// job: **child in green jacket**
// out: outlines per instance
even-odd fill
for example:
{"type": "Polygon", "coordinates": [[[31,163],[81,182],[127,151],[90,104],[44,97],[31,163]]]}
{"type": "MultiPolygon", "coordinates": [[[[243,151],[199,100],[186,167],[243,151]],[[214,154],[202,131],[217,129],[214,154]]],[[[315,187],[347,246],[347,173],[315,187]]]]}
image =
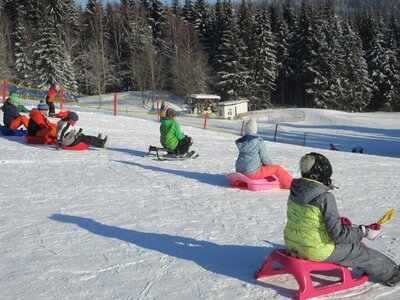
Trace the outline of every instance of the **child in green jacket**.
{"type": "Polygon", "coordinates": [[[161,122],[160,129],[160,135],[161,133],[160,141],[163,147],[168,150],[179,156],[183,156],[183,157],[188,155],[189,149],[193,142],[191,137],[186,136],[181,130],[179,125],[176,120],[176,113],[174,109],[168,108],[164,117],[161,122]]]}
{"type": "Polygon", "coordinates": [[[352,226],[350,220],[339,215],[334,195],[330,191],[332,187],[331,179],[332,169],[330,162],[325,156],[313,152],[303,156],[300,162],[301,178],[293,180],[287,205],[287,222],[284,232],[284,236],[286,251],[292,256],[302,259],[334,263],[344,266],[360,269],[366,273],[375,277],[389,286],[394,286],[400,284],[400,267],[386,255],[366,246],[362,241],[363,237],[374,241],[380,234],[380,225],[376,224],[352,226]]]}

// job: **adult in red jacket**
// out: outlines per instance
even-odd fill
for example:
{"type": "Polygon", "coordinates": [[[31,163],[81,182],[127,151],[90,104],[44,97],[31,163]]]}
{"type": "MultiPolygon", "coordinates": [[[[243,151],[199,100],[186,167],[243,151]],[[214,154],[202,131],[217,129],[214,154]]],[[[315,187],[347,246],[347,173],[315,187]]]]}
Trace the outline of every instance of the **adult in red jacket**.
{"type": "Polygon", "coordinates": [[[49,116],[54,116],[55,112],[55,108],[54,104],[57,92],[57,85],[53,84],[52,84],[47,94],[46,98],[46,102],[49,107],[49,116]]]}
{"type": "Polygon", "coordinates": [[[47,114],[50,107],[44,102],[40,102],[37,109],[32,109],[30,113],[30,117],[28,125],[28,131],[27,136],[47,137],[56,137],[56,124],[54,124],[47,119],[47,114]]]}

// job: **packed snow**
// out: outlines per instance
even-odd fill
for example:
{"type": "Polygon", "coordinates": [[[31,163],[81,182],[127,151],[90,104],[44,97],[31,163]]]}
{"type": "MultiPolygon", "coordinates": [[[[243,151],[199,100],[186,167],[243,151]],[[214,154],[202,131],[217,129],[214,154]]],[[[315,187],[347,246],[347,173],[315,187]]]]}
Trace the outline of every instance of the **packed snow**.
{"type": "MultiPolygon", "coordinates": [[[[92,149],[85,151],[57,151],[53,146],[27,145],[22,137],[0,137],[1,164],[0,203],[0,299],[293,299],[297,285],[291,275],[278,275],[259,283],[252,276],[272,249],[283,248],[283,231],[286,221],[287,190],[253,192],[229,187],[226,174],[234,171],[234,164],[238,153],[235,142],[239,135],[203,129],[185,125],[190,119],[178,118],[184,132],[194,138],[193,149],[200,154],[199,158],[185,161],[159,161],[147,154],[148,145],[159,146],[159,124],[153,119],[122,116],[76,107],[66,107],[78,112],[80,119],[78,125],[87,134],[96,135],[101,132],[109,136],[107,149],[92,149]]],[[[349,147],[340,151],[322,149],[265,141],[273,163],[282,165],[296,177],[300,176],[298,166],[301,156],[311,151],[321,152],[330,159],[334,170],[333,179],[339,189],[334,190],[340,214],[349,218],[356,224],[368,224],[376,221],[389,209],[394,208],[399,212],[400,200],[399,182],[400,178],[400,113],[347,114],[342,112],[319,110],[304,110],[305,117],[303,121],[281,124],[286,128],[310,130],[315,134],[314,141],[318,148],[318,135],[322,139],[336,131],[344,142],[362,138],[364,149],[374,149],[374,155],[351,153],[349,147]]],[[[388,288],[372,278],[359,287],[322,297],[328,299],[399,299],[400,287],[388,288]]],[[[383,226],[381,238],[373,242],[365,241],[368,245],[385,253],[400,264],[400,215],[395,215],[394,219],[383,226]]],[[[258,115],[260,126],[267,125],[268,119],[258,115]]],[[[238,121],[231,121],[232,127],[237,129],[238,121]]],[[[230,123],[224,120],[222,127],[230,123]]]]}

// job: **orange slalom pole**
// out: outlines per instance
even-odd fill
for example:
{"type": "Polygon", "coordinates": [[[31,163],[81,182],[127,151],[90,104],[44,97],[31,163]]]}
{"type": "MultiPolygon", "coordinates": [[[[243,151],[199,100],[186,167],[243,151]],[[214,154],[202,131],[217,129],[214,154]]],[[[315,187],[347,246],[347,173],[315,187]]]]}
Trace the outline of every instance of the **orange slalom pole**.
{"type": "Polygon", "coordinates": [[[208,114],[208,112],[206,112],[205,116],[203,129],[206,129],[208,114]]]}
{"type": "Polygon", "coordinates": [[[60,111],[63,111],[63,88],[61,85],[60,90],[60,111]]]}
{"type": "Polygon", "coordinates": [[[5,102],[7,91],[7,82],[5,79],[3,82],[3,88],[2,99],[2,103],[6,103],[5,102]]]}

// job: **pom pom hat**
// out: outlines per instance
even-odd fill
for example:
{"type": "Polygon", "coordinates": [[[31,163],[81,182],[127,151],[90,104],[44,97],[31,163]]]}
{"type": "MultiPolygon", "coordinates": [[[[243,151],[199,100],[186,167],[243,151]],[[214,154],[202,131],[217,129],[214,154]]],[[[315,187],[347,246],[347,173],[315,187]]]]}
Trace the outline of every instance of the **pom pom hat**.
{"type": "Polygon", "coordinates": [[[247,121],[244,127],[243,134],[246,135],[256,135],[257,133],[257,126],[256,119],[251,118],[249,121],[247,121]]]}

